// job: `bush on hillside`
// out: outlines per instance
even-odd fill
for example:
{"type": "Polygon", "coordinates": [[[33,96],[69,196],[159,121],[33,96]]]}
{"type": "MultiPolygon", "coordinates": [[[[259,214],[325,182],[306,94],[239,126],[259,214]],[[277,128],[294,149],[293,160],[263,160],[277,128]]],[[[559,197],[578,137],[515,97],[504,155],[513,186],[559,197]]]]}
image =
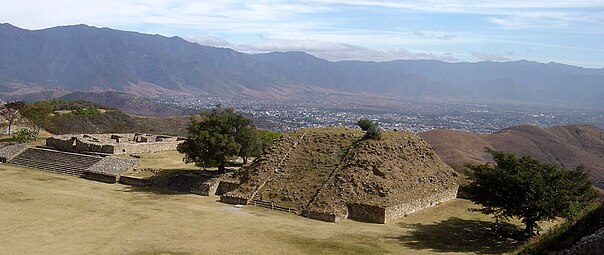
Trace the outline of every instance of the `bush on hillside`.
{"type": "Polygon", "coordinates": [[[377,123],[373,123],[368,129],[365,134],[364,137],[364,139],[372,139],[377,140],[381,139],[381,135],[382,131],[378,124],[377,123]]]}

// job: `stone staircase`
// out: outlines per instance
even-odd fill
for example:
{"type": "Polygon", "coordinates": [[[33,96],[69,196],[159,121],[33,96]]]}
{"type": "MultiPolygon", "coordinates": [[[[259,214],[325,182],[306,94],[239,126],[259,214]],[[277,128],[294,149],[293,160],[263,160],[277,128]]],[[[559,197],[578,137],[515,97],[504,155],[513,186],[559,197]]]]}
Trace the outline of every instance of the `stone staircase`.
{"type": "Polygon", "coordinates": [[[102,159],[102,157],[65,152],[40,148],[29,148],[24,151],[12,159],[7,162],[9,163],[34,168],[80,177],[83,175],[84,171],[102,159]]]}

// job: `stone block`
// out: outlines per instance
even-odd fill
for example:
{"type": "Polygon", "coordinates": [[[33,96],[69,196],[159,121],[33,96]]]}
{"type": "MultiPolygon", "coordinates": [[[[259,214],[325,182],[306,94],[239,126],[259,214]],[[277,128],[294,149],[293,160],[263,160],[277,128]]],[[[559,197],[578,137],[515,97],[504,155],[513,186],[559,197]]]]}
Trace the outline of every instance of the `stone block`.
{"type": "Polygon", "coordinates": [[[221,180],[219,184],[215,193],[217,194],[215,195],[221,195],[227,193],[236,189],[240,186],[240,183],[237,181],[221,180]]]}
{"type": "Polygon", "coordinates": [[[118,181],[121,185],[122,184],[133,186],[145,187],[150,186],[152,185],[152,181],[148,179],[135,177],[127,176],[121,176],[118,181]]]}
{"type": "Polygon", "coordinates": [[[191,193],[197,194],[205,196],[215,195],[220,182],[220,180],[216,179],[211,179],[199,184],[201,185],[191,187],[191,193]]]}
{"type": "Polygon", "coordinates": [[[75,150],[80,151],[89,151],[90,149],[90,144],[86,142],[79,139],[76,139],[75,148],[75,150]]]}
{"type": "Polygon", "coordinates": [[[374,223],[382,223],[380,224],[386,223],[387,219],[386,218],[386,208],[377,206],[357,203],[347,205],[348,211],[348,218],[354,220],[365,222],[374,223]]]}
{"type": "Polygon", "coordinates": [[[110,183],[116,183],[118,178],[117,176],[109,175],[101,173],[93,172],[89,172],[87,171],[83,173],[82,178],[93,180],[101,182],[110,183]]]}
{"type": "Polygon", "coordinates": [[[335,213],[319,212],[307,212],[305,216],[309,218],[323,221],[328,222],[338,222],[341,220],[346,218],[346,216],[344,215],[339,215],[335,213]]]}
{"type": "Polygon", "coordinates": [[[103,153],[114,154],[115,150],[114,151],[115,147],[112,145],[102,145],[101,152],[103,153]]]}
{"type": "Polygon", "coordinates": [[[89,150],[92,152],[102,152],[102,149],[103,145],[96,143],[91,143],[89,147],[89,150]]]}
{"type": "Polygon", "coordinates": [[[239,196],[228,194],[223,194],[220,198],[220,202],[226,203],[228,204],[243,205],[247,205],[248,203],[248,202],[247,198],[244,198],[239,196]]]}

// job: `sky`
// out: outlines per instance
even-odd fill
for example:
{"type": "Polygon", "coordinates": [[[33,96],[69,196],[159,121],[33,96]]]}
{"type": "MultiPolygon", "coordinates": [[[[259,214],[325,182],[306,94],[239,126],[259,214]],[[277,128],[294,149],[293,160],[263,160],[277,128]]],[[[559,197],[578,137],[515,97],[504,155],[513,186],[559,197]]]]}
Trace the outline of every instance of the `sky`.
{"type": "Polygon", "coordinates": [[[276,51],[303,51],[332,61],[347,60],[360,60],[383,61],[398,59],[432,59],[450,62],[511,61],[524,59],[546,63],[554,62],[593,68],[604,68],[604,0],[518,0],[496,1],[466,0],[414,0],[410,1],[366,0],[310,0],[306,1],[260,0],[212,0],[198,1],[176,0],[104,0],[92,1],[70,0],[2,0],[0,4],[0,23],[8,23],[25,29],[40,29],[63,25],[80,24],[168,36],[178,36],[199,44],[230,48],[247,53],[256,53],[276,51]]]}

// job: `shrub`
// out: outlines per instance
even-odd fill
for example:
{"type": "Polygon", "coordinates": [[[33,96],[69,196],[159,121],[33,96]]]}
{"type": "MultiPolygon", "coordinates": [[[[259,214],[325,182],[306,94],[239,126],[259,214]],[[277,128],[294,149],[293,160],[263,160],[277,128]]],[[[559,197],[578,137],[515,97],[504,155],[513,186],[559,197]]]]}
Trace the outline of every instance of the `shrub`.
{"type": "Polygon", "coordinates": [[[85,116],[96,115],[100,114],[100,111],[96,108],[80,108],[78,109],[73,111],[74,114],[80,116],[85,116]]]}
{"type": "Polygon", "coordinates": [[[25,143],[30,142],[35,140],[37,136],[37,133],[33,130],[25,128],[13,133],[13,137],[16,142],[21,143],[25,143]]]}
{"type": "Polygon", "coordinates": [[[374,123],[372,123],[372,124],[367,130],[364,136],[365,139],[370,139],[379,140],[381,137],[381,133],[382,131],[378,124],[374,123]]]}
{"type": "Polygon", "coordinates": [[[358,126],[364,131],[368,131],[371,127],[371,126],[375,125],[372,121],[366,118],[361,118],[357,123],[358,126]]]}

